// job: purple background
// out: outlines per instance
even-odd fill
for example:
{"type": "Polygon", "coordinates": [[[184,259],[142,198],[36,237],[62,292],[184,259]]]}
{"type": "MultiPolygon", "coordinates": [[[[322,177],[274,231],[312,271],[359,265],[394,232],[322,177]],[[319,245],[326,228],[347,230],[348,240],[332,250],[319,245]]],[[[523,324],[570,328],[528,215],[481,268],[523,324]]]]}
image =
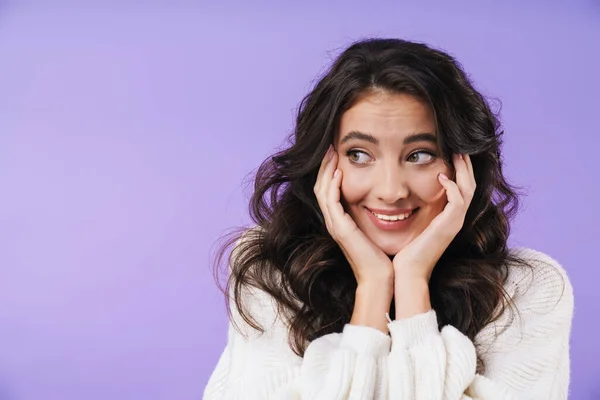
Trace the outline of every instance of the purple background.
{"type": "Polygon", "coordinates": [[[399,1],[360,2],[332,1],[323,6],[316,1],[287,6],[257,2],[212,6],[164,1],[144,3],[89,2],[76,6],[70,3],[0,3],[0,368],[0,400],[198,399],[226,341],[226,314],[210,274],[209,263],[213,243],[226,228],[248,222],[245,206],[249,192],[240,182],[281,143],[292,126],[295,108],[316,77],[350,40],[369,35],[394,36],[421,40],[446,49],[458,57],[484,94],[501,99],[506,136],[505,154],[508,176],[530,192],[515,226],[513,243],[539,249],[558,259],[569,272],[575,289],[576,309],[572,339],[572,400],[600,399],[600,365],[597,239],[599,235],[598,176],[600,65],[600,5],[590,1],[511,2],[424,2],[402,6],[399,1]]]}

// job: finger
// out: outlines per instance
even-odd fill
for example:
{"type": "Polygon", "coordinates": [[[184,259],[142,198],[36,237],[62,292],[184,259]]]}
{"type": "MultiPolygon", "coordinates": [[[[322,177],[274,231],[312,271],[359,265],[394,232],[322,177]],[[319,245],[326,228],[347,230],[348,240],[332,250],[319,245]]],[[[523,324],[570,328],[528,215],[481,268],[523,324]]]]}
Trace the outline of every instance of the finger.
{"type": "Polygon", "coordinates": [[[476,181],[474,173],[474,169],[473,167],[472,160],[469,154],[464,154],[464,160],[467,166],[469,173],[470,179],[471,177],[473,187],[477,186],[476,185],[476,181]]]}
{"type": "Polygon", "coordinates": [[[324,156],[320,166],[314,188],[314,192],[320,202],[323,200],[323,188],[326,187],[327,180],[326,178],[328,165],[330,165],[332,160],[332,146],[330,146],[328,150],[324,156]]]}
{"type": "Polygon", "coordinates": [[[442,173],[438,175],[438,179],[443,188],[445,189],[449,204],[454,208],[462,209],[464,207],[465,201],[462,194],[459,189],[458,184],[448,178],[445,174],[442,173]]]}
{"type": "Polygon", "coordinates": [[[321,162],[316,181],[314,189],[316,194],[319,190],[321,186],[321,179],[325,170],[331,159],[332,151],[332,146],[330,145],[323,158],[321,162]]]}
{"type": "Polygon", "coordinates": [[[470,186],[474,188],[476,184],[475,180],[473,167],[471,159],[469,155],[467,154],[463,154],[461,159],[464,163],[466,167],[467,172],[466,176],[467,176],[470,183],[470,186]]]}
{"type": "Polygon", "coordinates": [[[456,184],[462,196],[467,203],[471,201],[475,189],[474,184],[474,180],[471,178],[466,159],[460,155],[454,155],[453,157],[456,174],[456,184]]]}
{"type": "Polygon", "coordinates": [[[341,170],[337,169],[334,174],[329,191],[327,203],[328,210],[336,237],[340,241],[340,246],[343,246],[344,239],[355,233],[357,226],[352,218],[345,210],[341,202],[341,186],[343,175],[341,170]]]}
{"type": "Polygon", "coordinates": [[[336,169],[332,177],[328,190],[326,203],[329,214],[332,222],[335,226],[339,228],[339,224],[343,222],[343,218],[345,213],[340,201],[341,196],[340,192],[341,190],[342,172],[340,169],[336,169]]]}
{"type": "Polygon", "coordinates": [[[335,235],[335,223],[331,215],[331,212],[328,206],[328,202],[327,198],[332,185],[335,186],[333,182],[333,176],[334,172],[337,167],[337,154],[332,150],[330,154],[328,162],[325,165],[320,178],[320,187],[317,195],[317,199],[324,216],[329,232],[335,235]]]}

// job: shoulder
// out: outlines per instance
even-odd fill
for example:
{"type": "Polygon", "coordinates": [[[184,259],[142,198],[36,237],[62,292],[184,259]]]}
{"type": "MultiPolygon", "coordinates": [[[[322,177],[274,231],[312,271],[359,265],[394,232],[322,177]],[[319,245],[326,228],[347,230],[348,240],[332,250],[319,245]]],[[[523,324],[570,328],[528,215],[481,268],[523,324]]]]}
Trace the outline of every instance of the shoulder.
{"type": "Polygon", "coordinates": [[[507,282],[508,285],[517,285],[512,289],[517,289],[516,296],[522,296],[529,292],[529,297],[533,296],[541,300],[546,299],[550,302],[557,301],[561,298],[568,303],[573,297],[573,288],[566,270],[559,262],[547,254],[531,249],[522,247],[511,250],[511,254],[524,262],[515,264],[509,266],[509,274],[507,282]]]}
{"type": "Polygon", "coordinates": [[[567,272],[559,262],[550,256],[539,251],[527,248],[510,249],[510,254],[514,259],[508,265],[508,276],[504,286],[505,291],[510,301],[501,308],[502,314],[478,333],[476,340],[479,350],[484,353],[494,346],[501,352],[517,349],[523,338],[530,340],[555,340],[569,334],[572,322],[574,306],[573,290],[567,272]]]}
{"type": "Polygon", "coordinates": [[[509,272],[505,285],[505,289],[520,314],[525,318],[545,315],[551,318],[566,322],[571,320],[574,305],[573,288],[567,272],[559,262],[547,254],[528,248],[517,248],[511,250],[511,255],[517,258],[517,261],[509,265],[509,272]]]}

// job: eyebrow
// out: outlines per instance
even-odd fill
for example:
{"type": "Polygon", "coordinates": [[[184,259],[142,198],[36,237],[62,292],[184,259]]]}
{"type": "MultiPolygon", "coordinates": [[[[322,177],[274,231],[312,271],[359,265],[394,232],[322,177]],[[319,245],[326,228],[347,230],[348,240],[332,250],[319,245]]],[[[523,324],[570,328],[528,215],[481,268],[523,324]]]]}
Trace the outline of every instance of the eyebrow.
{"type": "MultiPolygon", "coordinates": [[[[366,141],[375,145],[379,145],[379,140],[372,135],[371,134],[358,131],[351,131],[342,138],[340,145],[352,140],[366,141]]],[[[430,142],[437,145],[437,138],[434,134],[426,132],[422,133],[418,133],[412,134],[404,138],[403,144],[406,145],[418,142],[430,142]]]]}

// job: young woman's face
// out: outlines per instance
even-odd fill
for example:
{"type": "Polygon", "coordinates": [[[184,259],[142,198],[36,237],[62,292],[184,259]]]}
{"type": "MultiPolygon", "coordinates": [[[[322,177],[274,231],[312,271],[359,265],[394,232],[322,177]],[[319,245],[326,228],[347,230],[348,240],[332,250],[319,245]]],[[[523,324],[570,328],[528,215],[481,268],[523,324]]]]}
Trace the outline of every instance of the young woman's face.
{"type": "Polygon", "coordinates": [[[338,168],[342,170],[341,198],[345,209],[368,238],[388,255],[394,255],[421,233],[443,209],[447,201],[444,190],[438,181],[437,175],[441,172],[452,178],[452,169],[443,161],[437,142],[434,119],[429,107],[414,97],[403,94],[388,94],[379,92],[365,96],[342,115],[339,133],[334,144],[339,157],[338,168]]]}

